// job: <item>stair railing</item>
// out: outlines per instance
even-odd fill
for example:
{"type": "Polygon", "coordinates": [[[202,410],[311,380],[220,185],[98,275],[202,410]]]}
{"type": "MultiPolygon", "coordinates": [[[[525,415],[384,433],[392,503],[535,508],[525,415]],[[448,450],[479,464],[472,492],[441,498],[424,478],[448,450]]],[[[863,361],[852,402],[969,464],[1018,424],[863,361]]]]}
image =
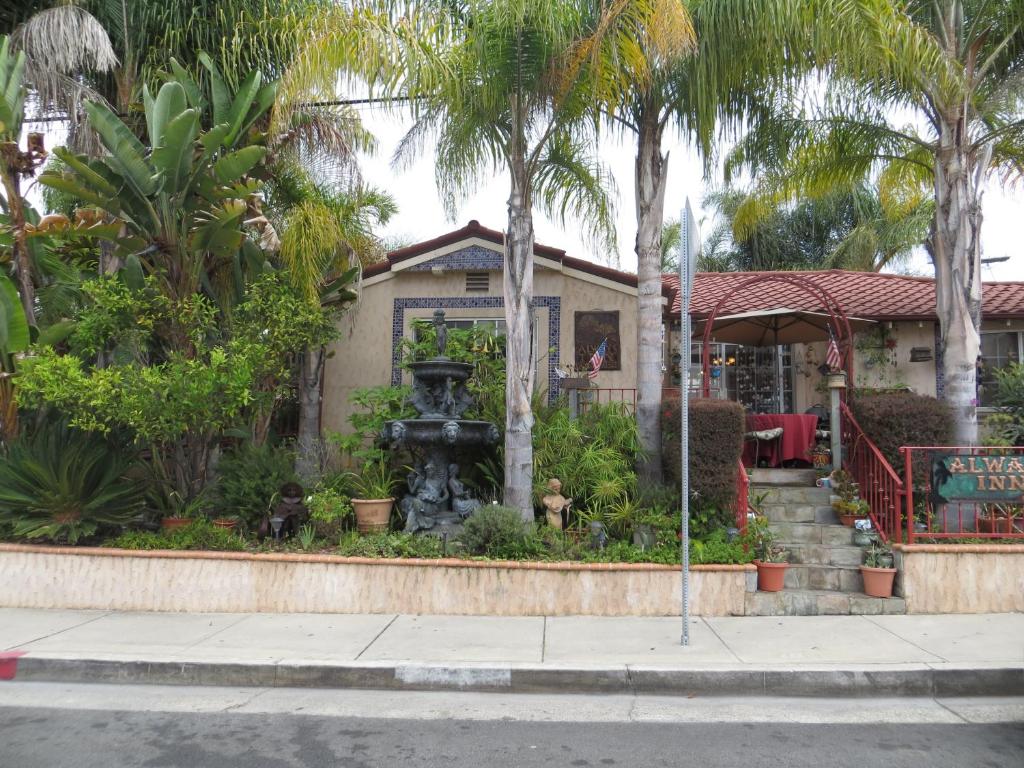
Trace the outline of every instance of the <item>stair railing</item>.
{"type": "Polygon", "coordinates": [[[843,451],[843,466],[853,477],[859,488],[859,495],[869,506],[872,524],[885,542],[898,543],[902,542],[902,506],[904,499],[904,485],[902,480],[878,448],[862,430],[845,402],[840,402],[843,451]]]}

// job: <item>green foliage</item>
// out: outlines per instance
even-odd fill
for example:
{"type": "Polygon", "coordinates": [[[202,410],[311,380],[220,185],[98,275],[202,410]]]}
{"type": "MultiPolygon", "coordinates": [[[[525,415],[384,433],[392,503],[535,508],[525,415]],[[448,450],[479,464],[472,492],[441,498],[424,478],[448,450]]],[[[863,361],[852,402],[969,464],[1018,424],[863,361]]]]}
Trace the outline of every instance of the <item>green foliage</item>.
{"type": "Polygon", "coordinates": [[[994,443],[1000,445],[1017,446],[1024,445],[1024,364],[1014,363],[1003,369],[994,370],[995,386],[992,401],[999,410],[986,419],[985,426],[990,435],[995,438],[994,443]]]}
{"type": "Polygon", "coordinates": [[[771,530],[768,518],[759,515],[748,520],[747,530],[742,538],[741,544],[749,551],[756,560],[767,563],[782,563],[787,561],[788,554],[777,542],[776,534],[771,530]]]}
{"type": "Polygon", "coordinates": [[[485,505],[466,520],[457,540],[467,554],[497,559],[524,559],[538,554],[541,550],[541,544],[533,524],[522,519],[520,512],[516,509],[495,505],[485,505]]]}
{"type": "Polygon", "coordinates": [[[357,459],[365,461],[380,460],[384,454],[375,446],[386,421],[411,418],[416,415],[414,408],[406,402],[411,390],[407,387],[377,386],[356,389],[350,397],[350,403],[358,408],[349,416],[349,421],[354,431],[348,435],[333,434],[329,437],[345,453],[357,459]]]}
{"type": "Polygon", "coordinates": [[[131,463],[104,437],[72,428],[61,422],[45,422],[34,434],[23,436],[8,447],[6,455],[0,458],[0,524],[8,525],[16,537],[29,539],[42,538],[74,544],[81,538],[93,535],[103,526],[119,526],[127,524],[142,512],[143,490],[138,481],[127,476],[131,463]]]}
{"type": "Polygon", "coordinates": [[[317,530],[313,524],[306,524],[301,526],[298,532],[297,537],[303,550],[307,551],[311,549],[314,542],[317,536],[317,530]]]}
{"type": "Polygon", "coordinates": [[[256,526],[269,509],[275,496],[284,484],[297,481],[294,471],[294,453],[290,448],[265,445],[257,447],[248,442],[221,457],[217,468],[219,476],[216,489],[222,513],[239,516],[252,527],[256,526]]]}
{"type": "Polygon", "coordinates": [[[245,541],[234,532],[214,525],[207,520],[196,520],[188,525],[166,532],[157,533],[146,531],[128,531],[115,538],[105,542],[105,546],[133,550],[197,550],[220,551],[242,551],[246,549],[245,541]]]}
{"type": "Polygon", "coordinates": [[[416,536],[408,533],[390,532],[362,535],[352,532],[341,539],[336,554],[353,557],[392,558],[414,558],[435,559],[441,557],[441,541],[435,537],[427,536],[416,536]]]}
{"type": "Polygon", "coordinates": [[[891,568],[893,555],[890,547],[883,544],[873,544],[864,552],[864,565],[873,568],[891,568]]]}
{"type": "MultiPolygon", "coordinates": [[[[889,464],[899,472],[904,463],[898,448],[913,445],[934,446],[951,445],[954,434],[954,419],[952,410],[948,404],[935,398],[908,392],[869,394],[861,389],[850,402],[855,417],[862,430],[877,446],[889,464]]],[[[915,477],[915,482],[920,482],[924,477],[915,477]]]]}
{"type": "Polygon", "coordinates": [[[635,420],[620,405],[594,406],[578,419],[571,419],[567,408],[542,408],[537,414],[533,432],[535,493],[538,500],[545,494],[547,481],[553,477],[562,480],[562,494],[574,499],[574,509],[586,519],[602,519],[618,510],[619,518],[625,517],[623,506],[636,495],[637,483],[634,467],[641,451],[635,420]]]}
{"type": "Polygon", "coordinates": [[[349,499],[329,485],[318,489],[308,496],[305,501],[310,517],[310,521],[320,538],[336,540],[340,534],[344,523],[354,514],[349,499]]]}
{"type": "Polygon", "coordinates": [[[691,539],[690,556],[691,564],[744,564],[752,562],[754,555],[740,540],[728,542],[726,530],[720,528],[703,539],[691,539]]]}
{"type": "Polygon", "coordinates": [[[361,467],[359,472],[352,474],[350,482],[355,498],[367,500],[380,500],[393,497],[398,479],[385,457],[379,460],[366,461],[361,467]]]}
{"type": "MultiPolygon", "coordinates": [[[[730,401],[710,399],[690,400],[689,475],[695,510],[709,516],[710,528],[731,524],[736,498],[736,476],[743,447],[743,435],[745,431],[745,415],[741,405],[730,401]]],[[[680,405],[678,398],[664,402],[662,408],[663,457],[666,476],[677,488],[680,482],[681,462],[680,405]]]]}

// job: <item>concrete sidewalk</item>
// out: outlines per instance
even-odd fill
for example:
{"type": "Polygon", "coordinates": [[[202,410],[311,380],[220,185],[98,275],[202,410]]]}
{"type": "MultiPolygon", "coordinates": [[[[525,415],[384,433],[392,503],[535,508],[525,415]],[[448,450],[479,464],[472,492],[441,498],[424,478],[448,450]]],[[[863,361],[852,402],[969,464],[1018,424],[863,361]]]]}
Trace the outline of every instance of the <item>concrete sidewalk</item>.
{"type": "Polygon", "coordinates": [[[578,692],[809,695],[1024,695],[1024,614],[904,616],[712,617],[692,619],[689,647],[681,648],[679,618],[426,616],[327,614],[196,614],[0,609],[0,666],[19,680],[184,684],[578,692]]]}

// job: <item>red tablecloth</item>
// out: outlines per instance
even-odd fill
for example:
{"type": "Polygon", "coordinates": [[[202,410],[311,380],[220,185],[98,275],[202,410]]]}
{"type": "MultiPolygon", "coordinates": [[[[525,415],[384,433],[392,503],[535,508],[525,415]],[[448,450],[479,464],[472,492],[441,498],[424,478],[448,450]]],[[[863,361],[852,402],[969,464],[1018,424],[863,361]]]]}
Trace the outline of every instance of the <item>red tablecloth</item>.
{"type": "Polygon", "coordinates": [[[759,460],[766,461],[771,468],[781,466],[784,461],[798,460],[810,463],[810,451],[815,445],[818,416],[809,414],[751,414],[746,417],[746,431],[760,431],[782,427],[783,433],[780,438],[770,441],[761,441],[759,452],[755,441],[751,438],[745,441],[742,463],[749,467],[754,466],[755,452],[759,460]]]}

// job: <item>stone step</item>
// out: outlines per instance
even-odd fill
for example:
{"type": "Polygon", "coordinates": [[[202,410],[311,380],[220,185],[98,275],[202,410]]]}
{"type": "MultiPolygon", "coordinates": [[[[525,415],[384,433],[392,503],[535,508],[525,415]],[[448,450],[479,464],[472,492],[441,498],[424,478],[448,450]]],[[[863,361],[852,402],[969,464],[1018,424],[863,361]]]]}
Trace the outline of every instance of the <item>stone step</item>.
{"type": "Polygon", "coordinates": [[[798,563],[843,566],[857,566],[862,565],[864,554],[863,548],[855,546],[812,544],[788,544],[783,547],[790,553],[789,562],[794,564],[798,563]]]}
{"type": "Polygon", "coordinates": [[[794,487],[759,485],[751,485],[750,494],[752,498],[763,496],[762,504],[795,504],[821,506],[830,506],[831,489],[813,487],[794,487]]]}
{"type": "Polygon", "coordinates": [[[757,485],[790,486],[814,486],[818,473],[812,469],[777,469],[751,468],[749,472],[751,483],[757,485]]]}
{"type": "Polygon", "coordinates": [[[761,505],[761,512],[772,522],[801,522],[831,524],[838,524],[839,520],[831,506],[825,506],[810,504],[778,503],[766,503],[761,505]]]}
{"type": "Polygon", "coordinates": [[[771,529],[775,533],[780,544],[784,545],[793,544],[822,544],[828,546],[846,546],[852,544],[853,529],[845,526],[819,523],[799,522],[780,522],[771,524],[771,529]]]}
{"type": "Polygon", "coordinates": [[[810,590],[786,589],[779,592],[747,592],[745,598],[745,616],[785,616],[906,614],[906,604],[902,598],[896,597],[886,599],[869,597],[863,594],[845,593],[820,590],[810,590]]]}
{"type": "Polygon", "coordinates": [[[785,574],[785,587],[792,589],[825,590],[846,593],[863,592],[863,581],[858,565],[850,566],[841,566],[817,564],[791,563],[785,574]]]}

